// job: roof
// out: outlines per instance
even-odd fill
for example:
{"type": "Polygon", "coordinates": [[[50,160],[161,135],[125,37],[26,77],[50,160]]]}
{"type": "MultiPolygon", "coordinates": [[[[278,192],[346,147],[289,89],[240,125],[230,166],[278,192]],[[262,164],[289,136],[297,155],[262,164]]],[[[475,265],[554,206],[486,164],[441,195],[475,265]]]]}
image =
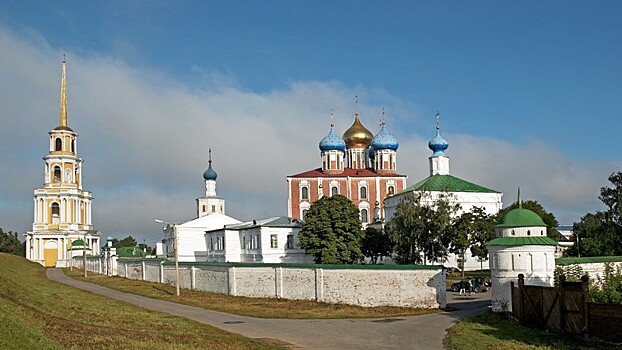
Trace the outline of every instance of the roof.
{"type": "Polygon", "coordinates": [[[116,248],[116,255],[119,257],[144,257],[146,254],[143,250],[138,247],[120,247],[116,248]]]}
{"type": "Polygon", "coordinates": [[[534,245],[544,245],[557,246],[557,242],[553,239],[549,237],[543,236],[535,236],[533,237],[499,237],[492,240],[486,243],[487,246],[511,246],[534,245]]]}
{"type": "Polygon", "coordinates": [[[557,265],[565,266],[570,265],[576,264],[595,263],[619,262],[622,262],[622,256],[603,256],[599,257],[579,257],[559,258],[555,260],[557,265]]]}
{"type": "Polygon", "coordinates": [[[290,217],[280,216],[282,217],[273,217],[265,219],[255,220],[242,223],[238,224],[226,225],[226,229],[238,230],[242,230],[249,229],[257,227],[298,227],[302,226],[302,222],[299,221],[290,217]]]}
{"type": "Polygon", "coordinates": [[[317,178],[321,177],[326,178],[364,177],[406,177],[406,175],[396,174],[380,174],[370,169],[362,169],[344,168],[343,172],[339,174],[327,174],[323,173],[321,168],[318,168],[294,175],[287,176],[293,178],[317,178]]]}
{"type": "Polygon", "coordinates": [[[521,208],[515,208],[506,213],[499,221],[495,228],[514,227],[547,227],[539,215],[532,211],[527,209],[521,208]]]}
{"type": "Polygon", "coordinates": [[[241,223],[242,222],[234,218],[221,213],[211,213],[178,225],[178,227],[183,228],[199,228],[207,230],[220,229],[225,225],[241,223]]]}
{"type": "Polygon", "coordinates": [[[500,192],[469,182],[451,175],[445,175],[435,174],[407,188],[399,193],[403,193],[415,191],[438,191],[461,192],[492,193],[500,193],[500,192]]]}

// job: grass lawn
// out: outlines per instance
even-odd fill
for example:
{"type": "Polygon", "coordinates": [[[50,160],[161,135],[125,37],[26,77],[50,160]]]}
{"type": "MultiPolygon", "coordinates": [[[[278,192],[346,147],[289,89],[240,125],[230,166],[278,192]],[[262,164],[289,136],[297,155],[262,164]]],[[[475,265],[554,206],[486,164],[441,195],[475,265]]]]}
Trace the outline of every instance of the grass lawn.
{"type": "Polygon", "coordinates": [[[45,275],[45,268],[22,257],[0,253],[0,349],[232,349],[278,349],[278,347],[259,341],[250,339],[209,326],[185,319],[151,311],[102,297],[48,280],[45,275]]]}
{"type": "Polygon", "coordinates": [[[74,270],[64,269],[65,274],[79,280],[86,281],[113,289],[157,299],[165,300],[212,310],[241,315],[265,318],[296,319],[324,319],[347,318],[377,318],[418,315],[439,312],[441,311],[437,309],[423,309],[399,307],[364,307],[340,304],[333,304],[302,300],[293,300],[273,298],[253,298],[182,289],[179,297],[175,296],[175,286],[152,282],[140,281],[117,277],[108,277],[89,272],[89,277],[83,278],[83,270],[73,269],[74,270]]]}
{"type": "Polygon", "coordinates": [[[522,326],[490,311],[487,311],[460,322],[448,330],[448,335],[444,342],[454,350],[498,349],[511,350],[536,349],[566,349],[570,350],[605,349],[621,349],[620,345],[615,345],[603,342],[596,339],[586,339],[582,337],[534,329],[522,326]]]}

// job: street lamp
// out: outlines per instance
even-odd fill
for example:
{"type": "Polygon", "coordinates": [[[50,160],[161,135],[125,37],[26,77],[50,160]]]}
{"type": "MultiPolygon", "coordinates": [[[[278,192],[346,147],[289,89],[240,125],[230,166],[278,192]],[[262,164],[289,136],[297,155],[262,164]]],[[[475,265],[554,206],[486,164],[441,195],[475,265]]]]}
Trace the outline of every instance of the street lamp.
{"type": "Polygon", "coordinates": [[[178,252],[178,248],[177,225],[179,224],[171,223],[157,219],[155,219],[155,222],[161,224],[165,224],[172,228],[173,233],[174,245],[175,261],[176,283],[176,295],[178,296],[180,295],[179,278],[178,252]]]}

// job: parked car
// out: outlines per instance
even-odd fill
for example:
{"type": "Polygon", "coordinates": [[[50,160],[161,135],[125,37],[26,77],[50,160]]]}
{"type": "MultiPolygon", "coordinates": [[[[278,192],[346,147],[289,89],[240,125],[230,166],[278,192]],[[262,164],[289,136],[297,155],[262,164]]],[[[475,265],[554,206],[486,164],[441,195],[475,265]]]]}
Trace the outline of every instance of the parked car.
{"type": "MultiPolygon", "coordinates": [[[[451,286],[452,291],[459,292],[461,283],[464,282],[467,286],[470,280],[474,280],[474,293],[484,292],[490,289],[491,284],[489,280],[483,277],[468,277],[463,280],[453,283],[451,286]]],[[[468,293],[468,286],[466,289],[468,293]]]]}

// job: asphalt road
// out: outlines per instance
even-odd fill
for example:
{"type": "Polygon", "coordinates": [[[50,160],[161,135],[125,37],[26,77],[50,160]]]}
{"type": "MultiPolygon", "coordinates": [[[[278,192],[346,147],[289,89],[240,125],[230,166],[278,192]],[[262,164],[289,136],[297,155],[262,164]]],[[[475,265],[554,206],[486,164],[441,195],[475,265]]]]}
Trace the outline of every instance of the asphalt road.
{"type": "Polygon", "coordinates": [[[137,306],[186,318],[251,338],[265,339],[290,349],[348,349],[359,350],[376,349],[443,349],[443,340],[447,329],[461,319],[485,310],[490,303],[490,292],[477,294],[470,296],[459,296],[453,292],[447,292],[447,306],[450,311],[429,315],[375,319],[288,320],[282,319],[266,319],[235,315],[193,307],[121,292],[89,283],[75,280],[65,276],[61,269],[48,269],[46,273],[49,279],[107,297],[127,302],[137,306]]]}

